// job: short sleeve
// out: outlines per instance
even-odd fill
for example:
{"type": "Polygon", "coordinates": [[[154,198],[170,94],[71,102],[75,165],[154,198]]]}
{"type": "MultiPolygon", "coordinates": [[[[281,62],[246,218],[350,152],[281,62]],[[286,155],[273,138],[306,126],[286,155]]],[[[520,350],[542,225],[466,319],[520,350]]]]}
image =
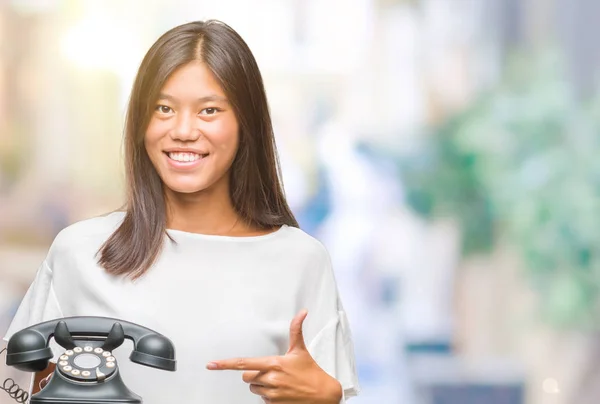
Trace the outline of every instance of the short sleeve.
{"type": "MultiPolygon", "coordinates": [[[[34,279],[21,302],[13,319],[3,339],[8,342],[12,335],[21,330],[35,324],[63,317],[61,310],[52,285],[52,271],[45,260],[38,270],[34,279]]],[[[55,355],[54,361],[55,361],[61,348],[52,340],[50,345],[55,355]]]]}
{"type": "Polygon", "coordinates": [[[339,310],[338,315],[325,326],[313,339],[308,345],[308,349],[311,355],[320,367],[330,375],[340,382],[343,392],[343,397],[340,404],[345,403],[347,399],[359,395],[360,389],[356,369],[354,350],[349,324],[345,311],[339,310]]]}

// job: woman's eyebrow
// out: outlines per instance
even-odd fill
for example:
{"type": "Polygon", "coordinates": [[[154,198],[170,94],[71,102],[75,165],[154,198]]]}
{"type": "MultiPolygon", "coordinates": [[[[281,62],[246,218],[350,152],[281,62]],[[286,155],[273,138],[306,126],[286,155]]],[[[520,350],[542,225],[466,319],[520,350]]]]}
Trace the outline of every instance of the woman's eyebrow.
{"type": "MultiPolygon", "coordinates": [[[[207,102],[214,101],[227,102],[226,98],[215,94],[211,94],[198,98],[197,101],[200,102],[207,102]]],[[[168,94],[160,93],[158,99],[159,100],[166,100],[170,101],[174,103],[178,103],[178,99],[175,97],[168,94]]]]}

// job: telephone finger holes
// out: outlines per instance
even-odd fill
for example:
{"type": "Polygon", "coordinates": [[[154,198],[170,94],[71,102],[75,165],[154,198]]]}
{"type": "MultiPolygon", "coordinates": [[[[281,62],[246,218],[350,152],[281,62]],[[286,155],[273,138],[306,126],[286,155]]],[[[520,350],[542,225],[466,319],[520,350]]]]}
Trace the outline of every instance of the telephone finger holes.
{"type": "Polygon", "coordinates": [[[85,346],[87,347],[84,347],[84,351],[87,352],[91,352],[93,351],[93,347],[89,346],[85,346]]]}
{"type": "Polygon", "coordinates": [[[73,350],[67,350],[65,353],[65,355],[70,356],[71,356],[75,353],[74,352],[73,350]]]}
{"type": "Polygon", "coordinates": [[[107,351],[106,351],[101,354],[105,357],[107,357],[111,356],[111,353],[107,351]]]}
{"type": "Polygon", "coordinates": [[[67,365],[68,366],[64,366],[63,369],[64,371],[68,372],[72,370],[72,367],[67,365]]]}
{"type": "Polygon", "coordinates": [[[106,358],[106,361],[109,362],[114,362],[115,360],[115,358],[111,356],[110,356],[106,358]]]}
{"type": "Polygon", "coordinates": [[[79,375],[80,373],[80,371],[76,369],[73,369],[71,372],[72,375],[79,375]]]}
{"type": "Polygon", "coordinates": [[[113,362],[109,362],[105,365],[109,368],[111,368],[115,367],[115,363],[113,362]]]}
{"type": "Polygon", "coordinates": [[[80,353],[84,350],[80,347],[76,347],[72,350],[76,353],[80,353]]]}
{"type": "Polygon", "coordinates": [[[69,360],[69,356],[65,355],[63,355],[58,358],[62,361],[66,361],[69,360]]]}
{"type": "Polygon", "coordinates": [[[103,349],[98,347],[99,348],[95,348],[94,351],[94,352],[98,354],[102,354],[103,353],[103,349]]]}
{"type": "Polygon", "coordinates": [[[91,375],[91,372],[89,371],[82,371],[81,374],[82,376],[87,377],[91,375]]]}
{"type": "Polygon", "coordinates": [[[68,365],[68,361],[64,360],[62,361],[60,361],[59,364],[61,366],[66,366],[68,365]]]}

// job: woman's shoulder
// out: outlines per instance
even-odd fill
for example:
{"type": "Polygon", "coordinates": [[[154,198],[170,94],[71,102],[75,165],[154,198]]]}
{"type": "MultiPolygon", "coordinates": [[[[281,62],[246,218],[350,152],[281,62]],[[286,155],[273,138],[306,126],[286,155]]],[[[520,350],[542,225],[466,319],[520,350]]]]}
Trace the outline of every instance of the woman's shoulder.
{"type": "Polygon", "coordinates": [[[122,222],[125,216],[125,212],[121,211],[116,211],[101,215],[81,220],[74,223],[66,227],[57,234],[56,239],[61,241],[65,240],[72,241],[82,240],[87,238],[112,234],[122,222]]]}
{"type": "Polygon", "coordinates": [[[324,244],[315,236],[310,234],[299,228],[290,226],[285,226],[283,230],[284,235],[278,239],[287,246],[287,248],[305,257],[311,257],[320,260],[329,261],[329,254],[324,244]]]}
{"type": "Polygon", "coordinates": [[[118,227],[121,223],[125,215],[125,212],[119,211],[115,211],[106,214],[81,220],[74,223],[64,228],[57,234],[52,243],[49,253],[52,255],[60,254],[71,250],[75,248],[80,249],[88,245],[94,248],[99,248],[118,227]]]}

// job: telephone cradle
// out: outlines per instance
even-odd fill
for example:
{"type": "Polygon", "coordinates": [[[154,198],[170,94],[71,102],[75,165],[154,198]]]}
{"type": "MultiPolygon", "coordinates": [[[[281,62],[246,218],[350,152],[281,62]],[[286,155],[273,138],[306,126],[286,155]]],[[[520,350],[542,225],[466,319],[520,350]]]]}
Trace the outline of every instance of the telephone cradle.
{"type": "Polygon", "coordinates": [[[31,396],[30,404],[123,404],[142,404],[142,398],[127,387],[121,377],[116,358],[112,355],[112,351],[122,345],[125,339],[133,340],[134,348],[129,358],[132,362],[158,369],[176,371],[175,349],[172,342],[164,336],[152,330],[133,323],[117,319],[104,317],[68,317],[34,325],[17,332],[10,338],[6,349],[7,353],[6,364],[22,371],[37,372],[45,370],[54,355],[48,344],[53,336],[56,343],[66,349],[58,359],[55,369],[47,385],[39,392],[31,396]]]}

